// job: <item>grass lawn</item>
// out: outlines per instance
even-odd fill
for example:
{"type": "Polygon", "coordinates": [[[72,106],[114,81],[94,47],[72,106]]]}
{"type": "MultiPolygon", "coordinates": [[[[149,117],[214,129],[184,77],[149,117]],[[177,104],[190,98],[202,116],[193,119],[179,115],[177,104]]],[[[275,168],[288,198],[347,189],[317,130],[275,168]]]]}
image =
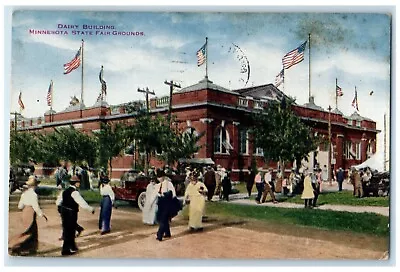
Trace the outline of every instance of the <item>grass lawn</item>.
{"type": "Polygon", "coordinates": [[[330,230],[349,231],[367,234],[371,234],[383,237],[389,237],[389,227],[388,229],[389,218],[384,216],[371,213],[355,213],[334,211],[301,209],[294,209],[271,207],[265,207],[233,204],[220,202],[207,202],[206,213],[225,217],[250,218],[286,225],[287,224],[293,225],[314,227],[322,229],[330,230]]]}
{"type": "MultiPolygon", "coordinates": [[[[328,204],[335,205],[363,206],[379,206],[388,207],[390,202],[389,197],[370,197],[358,198],[354,197],[352,191],[343,191],[339,192],[326,192],[319,195],[317,204],[320,205],[328,204]]],[[[303,204],[304,200],[301,199],[300,194],[292,197],[283,196],[278,200],[281,202],[287,202],[303,204]]]]}
{"type": "MultiPolygon", "coordinates": [[[[365,197],[360,199],[353,196],[352,191],[342,191],[340,192],[325,192],[319,195],[318,200],[318,205],[322,205],[326,204],[337,205],[363,206],[379,206],[388,207],[390,203],[390,200],[388,196],[382,197],[365,197]]],[[[288,202],[293,203],[304,204],[304,200],[301,199],[299,194],[292,197],[277,195],[280,202],[288,202]]],[[[240,193],[247,193],[246,185],[243,181],[239,184],[235,185],[235,188],[238,189],[240,193]]],[[[255,193],[257,192],[255,186],[253,186],[252,192],[255,193]]],[[[252,196],[251,199],[255,199],[252,196]]]]}

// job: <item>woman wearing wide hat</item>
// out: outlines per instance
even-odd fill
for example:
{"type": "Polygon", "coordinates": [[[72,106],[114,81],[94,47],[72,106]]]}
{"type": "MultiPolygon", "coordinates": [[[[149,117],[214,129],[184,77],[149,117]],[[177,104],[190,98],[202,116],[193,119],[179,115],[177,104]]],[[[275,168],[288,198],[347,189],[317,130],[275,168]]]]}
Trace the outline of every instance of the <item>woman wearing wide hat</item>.
{"type": "Polygon", "coordinates": [[[115,200],[115,195],[110,185],[109,184],[110,181],[108,177],[104,179],[103,179],[101,184],[100,185],[100,194],[102,197],[100,205],[99,226],[100,231],[101,229],[101,236],[110,232],[110,224],[112,209],[113,204],[115,200]]]}
{"type": "Polygon", "coordinates": [[[18,206],[18,208],[22,210],[22,226],[23,232],[10,239],[9,244],[10,249],[12,254],[21,255],[27,255],[36,253],[38,246],[38,228],[36,220],[37,215],[44,218],[47,222],[47,218],[40,208],[38,201],[38,197],[36,193],[35,194],[35,189],[39,182],[35,176],[30,176],[26,184],[28,189],[22,193],[18,206]]]}

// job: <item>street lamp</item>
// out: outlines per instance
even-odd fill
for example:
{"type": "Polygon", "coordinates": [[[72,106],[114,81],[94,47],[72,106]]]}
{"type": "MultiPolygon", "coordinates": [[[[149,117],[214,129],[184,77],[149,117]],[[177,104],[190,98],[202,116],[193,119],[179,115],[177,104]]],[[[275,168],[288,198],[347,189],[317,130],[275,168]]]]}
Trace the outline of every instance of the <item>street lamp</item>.
{"type": "Polygon", "coordinates": [[[328,116],[328,180],[330,185],[332,185],[332,180],[331,173],[332,175],[331,162],[331,155],[332,157],[331,150],[331,111],[332,109],[330,105],[329,104],[328,111],[329,111],[328,116]]]}

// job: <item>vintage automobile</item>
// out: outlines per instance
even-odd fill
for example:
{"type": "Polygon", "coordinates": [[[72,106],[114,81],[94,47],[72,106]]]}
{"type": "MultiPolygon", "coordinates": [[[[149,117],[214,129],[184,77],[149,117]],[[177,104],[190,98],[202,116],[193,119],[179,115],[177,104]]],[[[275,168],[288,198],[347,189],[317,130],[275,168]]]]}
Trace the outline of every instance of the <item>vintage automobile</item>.
{"type": "MultiPolygon", "coordinates": [[[[119,186],[114,186],[113,190],[115,194],[115,199],[118,200],[128,201],[133,203],[137,203],[137,204],[141,211],[143,209],[146,197],[146,190],[147,186],[150,182],[150,177],[143,174],[137,170],[130,170],[122,176],[121,181],[119,186]]],[[[184,186],[185,175],[168,175],[171,179],[176,191],[177,196],[182,196],[185,191],[185,184],[184,186]]]]}
{"type": "Polygon", "coordinates": [[[368,196],[372,194],[374,196],[388,196],[390,191],[390,174],[388,171],[382,172],[374,171],[376,172],[372,172],[372,175],[370,179],[364,186],[364,196],[368,196]]]}

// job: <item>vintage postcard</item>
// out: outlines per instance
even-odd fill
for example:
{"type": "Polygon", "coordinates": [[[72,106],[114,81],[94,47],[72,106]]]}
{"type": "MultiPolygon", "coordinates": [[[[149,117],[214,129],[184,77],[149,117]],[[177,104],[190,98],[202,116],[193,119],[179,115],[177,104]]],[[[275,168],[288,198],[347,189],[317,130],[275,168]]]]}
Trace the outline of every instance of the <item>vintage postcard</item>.
{"type": "Polygon", "coordinates": [[[373,11],[335,9],[315,12],[258,11],[254,9],[212,12],[122,10],[86,9],[16,9],[12,12],[11,57],[9,101],[9,155],[8,258],[14,260],[59,257],[65,262],[87,258],[145,260],[158,259],[211,260],[318,260],[341,261],[373,260],[382,266],[390,262],[391,232],[389,218],[390,196],[390,119],[392,40],[392,10],[378,7],[373,11]]]}

